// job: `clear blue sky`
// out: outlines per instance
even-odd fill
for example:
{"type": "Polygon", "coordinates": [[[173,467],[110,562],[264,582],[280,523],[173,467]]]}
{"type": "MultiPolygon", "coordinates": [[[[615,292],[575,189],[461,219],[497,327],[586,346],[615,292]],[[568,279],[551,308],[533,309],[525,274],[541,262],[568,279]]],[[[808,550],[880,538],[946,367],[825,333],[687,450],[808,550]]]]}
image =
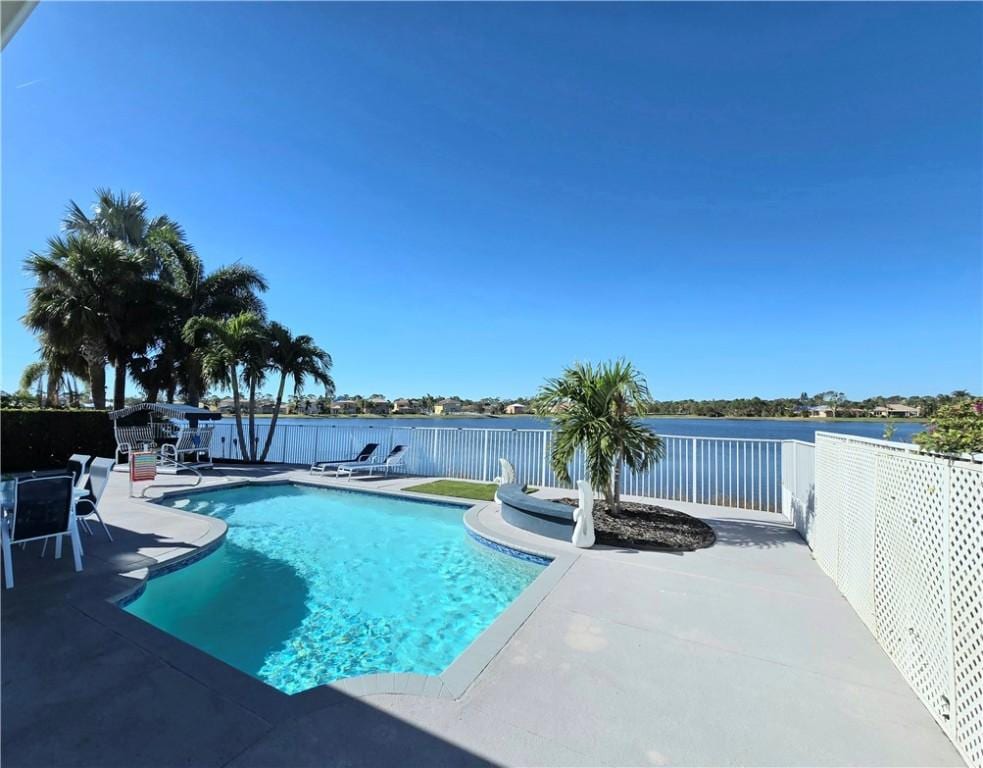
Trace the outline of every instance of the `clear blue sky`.
{"type": "Polygon", "coordinates": [[[2,55],[3,388],[12,389],[37,345],[20,326],[28,283],[21,270],[22,258],[56,232],[67,200],[88,206],[97,185],[136,191],[184,225],[209,267],[244,259],[268,275],[270,316],[315,338],[332,353],[340,392],[518,396],[569,362],[626,356],[640,365],[658,398],[794,395],[836,387],[851,397],[983,389],[983,151],[983,7],[979,4],[635,4],[625,5],[59,4],[42,2],[2,55]]]}

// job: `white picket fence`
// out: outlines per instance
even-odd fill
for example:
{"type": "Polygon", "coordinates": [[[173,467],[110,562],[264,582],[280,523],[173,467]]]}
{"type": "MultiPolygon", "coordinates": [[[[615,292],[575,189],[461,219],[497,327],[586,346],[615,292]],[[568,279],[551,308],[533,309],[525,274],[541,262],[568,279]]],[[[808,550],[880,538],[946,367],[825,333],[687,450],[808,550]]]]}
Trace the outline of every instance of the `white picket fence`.
{"type": "MultiPolygon", "coordinates": [[[[517,470],[518,481],[537,486],[559,486],[549,461],[553,437],[552,430],[310,425],[284,424],[276,428],[267,461],[304,465],[319,461],[353,457],[366,443],[378,442],[380,452],[388,452],[396,443],[408,446],[407,470],[413,474],[490,481],[498,474],[500,456],[509,459],[517,470]]],[[[645,472],[634,473],[626,467],[622,475],[622,493],[650,497],[779,512],[781,500],[782,440],[698,437],[663,435],[665,458],[645,472]]],[[[233,422],[218,424],[212,446],[215,457],[242,459],[233,422]]],[[[585,477],[583,455],[578,455],[569,469],[574,480],[585,477]]],[[[257,423],[258,441],[261,450],[269,428],[268,420],[257,423]]]]}
{"type": "Polygon", "coordinates": [[[818,564],[833,580],[971,766],[983,768],[983,464],[922,454],[912,445],[819,432],[814,448],[805,442],[789,447],[783,455],[783,510],[811,547],[818,564]]]}

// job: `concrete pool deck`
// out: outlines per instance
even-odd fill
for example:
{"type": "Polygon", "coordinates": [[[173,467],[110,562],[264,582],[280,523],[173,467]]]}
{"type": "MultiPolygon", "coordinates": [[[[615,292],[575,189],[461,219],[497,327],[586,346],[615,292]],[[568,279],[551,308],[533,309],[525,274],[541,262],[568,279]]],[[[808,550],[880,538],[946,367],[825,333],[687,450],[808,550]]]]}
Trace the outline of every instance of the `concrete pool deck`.
{"type": "MultiPolygon", "coordinates": [[[[127,498],[126,475],[114,472],[102,509],[116,541],[85,535],[85,572],[75,574],[70,557],[38,559],[38,546],[14,552],[16,587],[2,596],[3,763],[10,766],[250,766],[442,764],[598,765],[964,765],[954,748],[831,581],[819,570],[803,540],[778,515],[672,502],[672,506],[704,518],[715,528],[719,542],[710,549],[678,554],[600,548],[583,551],[509,527],[490,503],[472,510],[468,518],[482,535],[535,551],[564,555],[571,563],[465,691],[454,698],[385,693],[350,696],[343,684],[289,697],[132,617],[105,600],[133,587],[133,581],[117,574],[184,557],[221,538],[225,528],[218,521],[127,498]]],[[[247,479],[289,480],[396,491],[429,478],[339,481],[284,467],[226,468],[207,474],[202,486],[220,486],[247,479]]]]}

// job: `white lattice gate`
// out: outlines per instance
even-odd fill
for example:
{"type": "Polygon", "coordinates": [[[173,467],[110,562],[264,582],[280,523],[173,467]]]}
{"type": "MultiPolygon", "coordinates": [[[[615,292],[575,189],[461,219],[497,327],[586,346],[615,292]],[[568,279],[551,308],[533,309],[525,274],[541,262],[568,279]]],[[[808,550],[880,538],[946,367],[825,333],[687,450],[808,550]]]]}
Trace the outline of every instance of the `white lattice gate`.
{"type": "Polygon", "coordinates": [[[829,574],[943,728],[973,767],[983,767],[983,465],[919,453],[914,446],[826,433],[816,433],[816,504],[814,520],[804,533],[821,567],[829,574]]]}

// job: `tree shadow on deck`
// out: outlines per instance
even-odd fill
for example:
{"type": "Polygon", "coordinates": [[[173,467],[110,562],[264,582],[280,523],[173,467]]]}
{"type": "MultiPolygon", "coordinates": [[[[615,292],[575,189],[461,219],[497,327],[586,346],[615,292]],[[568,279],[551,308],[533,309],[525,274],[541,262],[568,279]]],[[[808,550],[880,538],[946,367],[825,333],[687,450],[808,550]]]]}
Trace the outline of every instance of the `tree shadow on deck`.
{"type": "Polygon", "coordinates": [[[776,523],[746,520],[738,518],[712,517],[702,518],[714,529],[717,538],[714,546],[767,549],[790,547],[807,547],[806,543],[788,522],[776,515],[776,523]]]}

